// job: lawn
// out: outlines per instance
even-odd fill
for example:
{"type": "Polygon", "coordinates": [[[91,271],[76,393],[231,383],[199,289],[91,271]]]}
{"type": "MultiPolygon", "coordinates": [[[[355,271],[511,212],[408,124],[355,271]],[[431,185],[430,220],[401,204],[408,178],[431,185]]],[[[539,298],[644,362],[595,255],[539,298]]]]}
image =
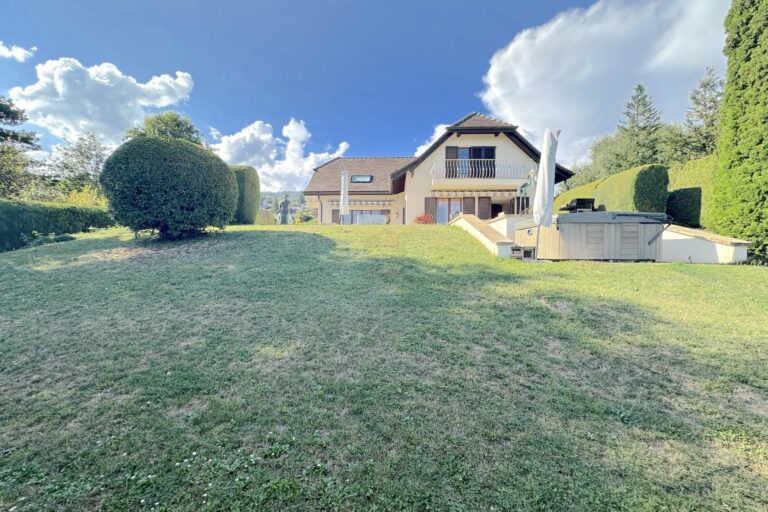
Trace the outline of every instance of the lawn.
{"type": "Polygon", "coordinates": [[[298,226],[235,228],[197,240],[173,243],[146,242],[118,229],[85,235],[74,241],[0,254],[0,510],[766,510],[768,501],[768,269],[756,267],[574,262],[541,264],[496,259],[461,230],[437,226],[298,226]]]}

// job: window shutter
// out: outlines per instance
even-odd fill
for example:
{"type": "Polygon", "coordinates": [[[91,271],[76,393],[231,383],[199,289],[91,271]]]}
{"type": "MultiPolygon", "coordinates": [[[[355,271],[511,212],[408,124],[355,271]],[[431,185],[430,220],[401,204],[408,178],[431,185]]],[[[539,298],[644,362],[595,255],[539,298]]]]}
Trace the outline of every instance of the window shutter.
{"type": "Polygon", "coordinates": [[[475,215],[475,197],[463,197],[462,212],[466,214],[470,214],[475,215]]]}
{"type": "Polygon", "coordinates": [[[478,219],[485,220],[491,218],[491,197],[478,197],[477,200],[478,219]]]}
{"type": "Polygon", "coordinates": [[[431,197],[425,197],[425,213],[432,216],[433,221],[437,222],[437,198],[431,197]]]}
{"type": "Polygon", "coordinates": [[[335,224],[340,224],[340,210],[338,209],[332,209],[332,223],[335,224]]]}
{"type": "Polygon", "coordinates": [[[386,223],[389,224],[390,222],[390,210],[386,209],[385,210],[381,210],[381,214],[386,216],[386,223]]]}

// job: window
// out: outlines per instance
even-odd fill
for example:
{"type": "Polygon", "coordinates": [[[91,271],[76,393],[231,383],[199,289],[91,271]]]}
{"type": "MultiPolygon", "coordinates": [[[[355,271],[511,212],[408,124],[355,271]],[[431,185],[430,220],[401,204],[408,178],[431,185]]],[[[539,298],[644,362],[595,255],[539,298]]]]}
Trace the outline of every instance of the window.
{"type": "Polygon", "coordinates": [[[351,183],[372,183],[373,179],[373,175],[352,175],[351,178],[351,183]]]}
{"type": "Polygon", "coordinates": [[[351,210],[352,218],[352,224],[357,224],[361,223],[361,217],[368,215],[384,215],[384,210],[351,210]]]}
{"type": "Polygon", "coordinates": [[[462,198],[439,198],[437,201],[437,223],[442,224],[446,224],[462,211],[462,198]]]}

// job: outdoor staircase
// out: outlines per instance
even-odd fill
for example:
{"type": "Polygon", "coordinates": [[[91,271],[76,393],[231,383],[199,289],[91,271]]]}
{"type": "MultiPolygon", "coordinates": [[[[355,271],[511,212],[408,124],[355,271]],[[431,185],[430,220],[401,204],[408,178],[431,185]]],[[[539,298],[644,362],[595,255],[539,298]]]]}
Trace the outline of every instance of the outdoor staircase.
{"type": "Polygon", "coordinates": [[[495,255],[501,257],[509,257],[517,259],[532,259],[535,255],[535,251],[533,247],[525,246],[521,246],[489,226],[483,221],[479,219],[474,215],[461,213],[448,223],[461,228],[477,239],[491,252],[495,255]]]}

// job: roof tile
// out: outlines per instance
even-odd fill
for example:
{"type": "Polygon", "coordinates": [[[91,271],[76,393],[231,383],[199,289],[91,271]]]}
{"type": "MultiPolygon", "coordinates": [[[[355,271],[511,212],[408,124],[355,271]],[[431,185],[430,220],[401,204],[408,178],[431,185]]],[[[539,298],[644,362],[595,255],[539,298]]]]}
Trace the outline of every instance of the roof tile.
{"type": "Polygon", "coordinates": [[[392,173],[413,161],[415,157],[341,157],[330,161],[316,169],[305,192],[310,193],[326,192],[337,193],[340,189],[341,171],[347,171],[350,177],[354,175],[372,175],[374,180],[370,183],[349,183],[349,192],[363,193],[367,192],[376,193],[391,193],[392,179],[392,173]]]}

